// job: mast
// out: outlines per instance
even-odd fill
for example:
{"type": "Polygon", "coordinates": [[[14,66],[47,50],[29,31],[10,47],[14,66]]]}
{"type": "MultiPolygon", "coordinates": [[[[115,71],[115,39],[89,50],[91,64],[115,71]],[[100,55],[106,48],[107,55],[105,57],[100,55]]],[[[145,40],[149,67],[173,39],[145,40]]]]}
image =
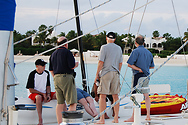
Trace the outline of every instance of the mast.
{"type": "MultiPolygon", "coordinates": [[[[86,78],[85,67],[83,57],[83,48],[82,39],[80,38],[76,41],[78,41],[78,45],[80,58],[81,69],[82,77],[82,82],[83,90],[87,92],[90,89],[87,87],[86,78]]],[[[83,35],[81,33],[80,22],[79,17],[80,16],[76,17],[76,22],[77,30],[77,34],[78,36],[83,35]]],[[[75,15],[79,15],[78,6],[77,0],[74,0],[74,3],[75,15]]]]}

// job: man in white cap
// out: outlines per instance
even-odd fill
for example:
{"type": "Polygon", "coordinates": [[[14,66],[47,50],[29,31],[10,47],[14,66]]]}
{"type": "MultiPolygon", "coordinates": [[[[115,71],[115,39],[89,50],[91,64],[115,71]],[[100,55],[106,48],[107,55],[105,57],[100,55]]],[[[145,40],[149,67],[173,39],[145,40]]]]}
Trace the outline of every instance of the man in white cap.
{"type": "Polygon", "coordinates": [[[57,40],[57,44],[63,46],[61,46],[56,50],[54,51],[50,57],[49,64],[49,70],[51,73],[54,79],[54,84],[56,92],[57,102],[56,111],[56,115],[58,123],[59,125],[62,121],[62,111],[64,111],[66,105],[65,104],[65,100],[67,104],[70,104],[68,112],[69,111],[74,111],[76,110],[77,100],[77,94],[75,82],[74,77],[74,67],[75,69],[78,65],[78,62],[75,62],[74,56],[73,55],[68,48],[68,44],[63,44],[67,42],[67,38],[66,38],[62,36],[57,40]]]}
{"type": "MultiPolygon", "coordinates": [[[[115,102],[119,99],[118,95],[120,91],[120,82],[119,73],[121,69],[122,65],[123,58],[122,57],[122,48],[114,43],[116,38],[116,37],[115,33],[111,32],[109,32],[106,37],[107,44],[101,46],[100,52],[98,65],[96,75],[95,82],[94,80],[95,84],[99,78],[99,73],[101,70],[101,75],[100,82],[99,86],[97,90],[97,94],[100,94],[99,101],[99,106],[100,112],[104,111],[106,108],[106,95],[112,95],[114,102],[115,102]]],[[[114,118],[113,123],[118,123],[119,104],[119,103],[114,106],[115,117],[114,115],[114,118]]],[[[103,114],[100,118],[100,120],[95,124],[105,124],[105,117],[103,114]]]]}

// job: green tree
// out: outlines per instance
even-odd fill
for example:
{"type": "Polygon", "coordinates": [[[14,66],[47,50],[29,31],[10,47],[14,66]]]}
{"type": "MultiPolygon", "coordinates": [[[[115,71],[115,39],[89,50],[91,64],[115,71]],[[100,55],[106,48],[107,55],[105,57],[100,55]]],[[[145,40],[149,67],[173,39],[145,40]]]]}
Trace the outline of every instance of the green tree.
{"type": "Polygon", "coordinates": [[[165,33],[164,35],[163,33],[163,38],[165,38],[167,40],[173,39],[172,38],[171,34],[167,33],[165,33]]]}
{"type": "Polygon", "coordinates": [[[181,38],[179,37],[175,38],[173,38],[169,40],[167,40],[167,41],[162,43],[164,48],[164,50],[168,50],[175,51],[181,46],[181,38]]]}
{"type": "Polygon", "coordinates": [[[58,37],[65,36],[65,32],[61,32],[58,36],[58,37]]]}
{"type": "Polygon", "coordinates": [[[85,35],[82,39],[83,43],[83,51],[92,50],[94,50],[94,44],[95,40],[93,36],[90,34],[85,35]]]}
{"type": "Polygon", "coordinates": [[[16,42],[24,38],[22,34],[15,30],[13,32],[14,38],[14,42],[16,42]]]}
{"type": "MultiPolygon", "coordinates": [[[[67,39],[70,40],[71,40],[77,37],[77,35],[74,30],[71,30],[71,32],[70,30],[66,36],[67,39]]],[[[70,43],[69,44],[69,49],[73,49],[74,48],[78,49],[78,45],[77,40],[75,40],[70,43]]]]}
{"type": "MultiPolygon", "coordinates": [[[[53,29],[53,28],[46,31],[39,34],[38,33],[38,37],[37,35],[35,39],[34,40],[35,43],[37,43],[38,41],[39,45],[43,44],[43,45],[47,42],[49,42],[48,38],[47,38],[50,34],[51,36],[51,34],[53,30],[53,29]]],[[[46,30],[48,27],[46,25],[42,24],[43,25],[39,26],[38,31],[40,32],[46,30]]],[[[49,26],[50,29],[52,26],[49,26]]]]}
{"type": "MultiPolygon", "coordinates": [[[[188,41],[188,29],[187,27],[187,32],[184,32],[184,34],[183,41],[186,42],[188,41]]],[[[188,51],[188,43],[186,46],[186,51],[188,51]]]]}
{"type": "Polygon", "coordinates": [[[94,50],[95,50],[99,51],[101,46],[104,44],[106,44],[106,31],[104,31],[100,33],[99,34],[94,36],[95,40],[94,45],[94,50]]]}
{"type": "Polygon", "coordinates": [[[156,30],[152,33],[153,37],[154,38],[159,37],[160,36],[159,31],[156,30]]]}

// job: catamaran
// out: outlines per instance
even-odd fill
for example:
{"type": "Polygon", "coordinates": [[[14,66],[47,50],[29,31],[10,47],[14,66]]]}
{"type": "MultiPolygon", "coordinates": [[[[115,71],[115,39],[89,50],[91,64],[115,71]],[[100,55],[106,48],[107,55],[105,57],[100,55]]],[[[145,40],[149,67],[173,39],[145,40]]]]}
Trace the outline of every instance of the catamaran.
{"type": "MultiPolygon", "coordinates": [[[[13,87],[19,83],[14,72],[13,43],[14,18],[15,14],[15,9],[16,5],[15,0],[2,0],[0,3],[0,30],[1,50],[0,56],[1,60],[0,66],[1,68],[0,72],[1,76],[1,82],[0,86],[1,90],[0,98],[1,106],[0,104],[1,112],[1,125],[5,125],[30,124],[37,124],[37,118],[36,105],[32,101],[27,98],[23,99],[19,99],[15,102],[15,87],[13,87]],[[15,106],[15,103],[18,105],[20,106],[15,106]]],[[[133,103],[128,96],[130,93],[141,85],[143,81],[136,86],[136,87],[131,90],[125,95],[121,97],[118,101],[113,104],[108,104],[107,109],[102,112],[97,116],[93,118],[86,113],[84,113],[83,118],[83,123],[88,125],[89,124],[93,124],[102,114],[107,113],[110,117],[112,113],[111,108],[116,104],[120,102],[119,124],[131,124],[136,125],[147,124],[151,124],[174,125],[181,124],[183,125],[188,124],[187,115],[186,111],[174,115],[168,114],[170,115],[154,115],[152,121],[144,121],[145,116],[141,116],[141,111],[140,107],[142,99],[142,95],[135,95],[136,99],[136,102],[138,102],[138,106],[133,106],[133,103]],[[122,122],[126,119],[129,118],[132,113],[132,107],[135,111],[135,123],[128,123],[122,122]],[[166,119],[165,121],[161,121],[161,119],[166,119]]],[[[81,32],[79,22],[79,16],[88,12],[84,12],[79,14],[77,6],[77,0],[74,0],[75,10],[75,17],[74,17],[61,23],[64,23],[75,18],[77,23],[77,29],[78,37],[74,38],[66,43],[69,43],[79,38],[79,48],[80,62],[82,69],[82,78],[83,88],[85,91],[89,91],[89,87],[87,85],[83,56],[82,52],[83,52],[81,37],[92,32],[92,31],[87,33],[82,35],[81,32]]],[[[56,101],[52,101],[43,105],[43,110],[44,124],[57,124],[55,114],[55,109],[56,101]]],[[[129,14],[134,14],[135,11],[146,6],[156,0],[150,0],[152,1],[147,1],[147,3],[137,8],[135,8],[130,12],[94,30],[94,31],[111,23],[129,14]]],[[[162,64],[154,71],[147,77],[150,77],[186,45],[188,41],[187,41],[162,64]]],[[[112,0],[109,0],[87,11],[89,11],[91,11],[96,8],[112,0]]],[[[14,44],[17,44],[38,34],[37,32],[36,34],[15,43],[14,44]]],[[[58,48],[58,46],[54,48],[34,56],[36,57],[54,49],[58,48]]],[[[85,112],[82,106],[78,105],[77,109],[85,112]]],[[[112,124],[110,120],[106,120],[106,124],[112,124]]],[[[187,108],[186,103],[184,103],[183,109],[187,108]]],[[[99,112],[98,104],[95,102],[96,107],[99,112]]],[[[57,24],[53,27],[58,26],[57,24]]]]}

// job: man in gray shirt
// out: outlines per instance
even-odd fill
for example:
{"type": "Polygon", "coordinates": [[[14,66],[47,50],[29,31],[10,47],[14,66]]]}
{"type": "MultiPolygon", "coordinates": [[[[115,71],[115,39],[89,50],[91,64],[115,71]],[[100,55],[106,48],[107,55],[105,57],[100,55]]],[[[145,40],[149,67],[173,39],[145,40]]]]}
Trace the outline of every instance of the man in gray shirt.
{"type": "MultiPolygon", "coordinates": [[[[100,83],[98,88],[97,93],[100,94],[99,102],[99,106],[100,112],[104,111],[106,108],[106,95],[112,95],[113,97],[114,102],[118,100],[119,99],[118,95],[120,91],[120,82],[119,73],[121,69],[122,65],[123,58],[122,57],[122,52],[121,47],[117,45],[114,43],[116,38],[115,33],[111,32],[109,32],[106,37],[107,44],[101,46],[100,52],[98,65],[96,75],[95,82],[94,80],[95,84],[99,78],[99,73],[101,70],[100,78],[100,83]]],[[[114,123],[118,123],[119,104],[118,102],[118,104],[114,106],[114,110],[115,114],[114,119],[112,122],[114,123]]],[[[103,114],[100,118],[100,120],[95,124],[105,124],[104,116],[103,114]]]]}

